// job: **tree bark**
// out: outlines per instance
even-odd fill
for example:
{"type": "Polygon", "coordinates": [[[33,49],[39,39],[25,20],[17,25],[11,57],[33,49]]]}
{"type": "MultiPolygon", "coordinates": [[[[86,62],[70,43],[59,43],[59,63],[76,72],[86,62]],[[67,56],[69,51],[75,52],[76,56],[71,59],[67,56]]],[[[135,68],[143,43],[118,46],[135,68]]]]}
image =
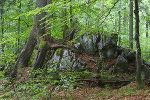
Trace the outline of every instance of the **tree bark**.
{"type": "MultiPolygon", "coordinates": [[[[17,28],[18,32],[17,43],[18,41],[17,46],[17,50],[16,54],[20,52],[20,35],[21,27],[20,26],[21,18],[19,16],[18,21],[18,30],[17,28]]],[[[18,2],[20,3],[19,6],[19,11],[21,11],[21,0],[18,2]]]]}
{"type": "Polygon", "coordinates": [[[127,31],[127,19],[128,15],[127,17],[127,11],[126,13],[127,9],[125,7],[124,12],[124,33],[128,32],[127,31]]]}
{"type": "Polygon", "coordinates": [[[138,87],[138,88],[142,88],[143,87],[143,83],[141,77],[141,65],[142,67],[141,62],[141,50],[139,36],[139,13],[138,0],[135,0],[135,13],[134,11],[135,15],[136,22],[135,25],[135,38],[137,51],[136,56],[137,69],[136,72],[136,79],[138,87]]]}
{"type": "Polygon", "coordinates": [[[101,16],[102,18],[103,15],[104,10],[103,12],[104,9],[104,0],[101,0],[100,7],[100,13],[99,22],[99,24],[100,22],[99,27],[101,27],[102,20],[101,16]]]}
{"type": "Polygon", "coordinates": [[[70,8],[70,19],[71,29],[73,26],[73,18],[72,9],[73,11],[72,6],[72,0],[70,0],[70,5],[71,3],[70,8]]]}
{"type": "MultiPolygon", "coordinates": [[[[88,14],[87,17],[87,24],[88,28],[91,22],[91,18],[90,17],[92,16],[88,16],[91,14],[88,14]]],[[[91,0],[88,0],[88,5],[87,10],[89,11],[91,0]]]]}
{"type": "MultiPolygon", "coordinates": [[[[4,12],[4,5],[5,1],[1,3],[0,2],[1,10],[0,8],[1,20],[1,36],[3,39],[4,31],[4,20],[3,16],[4,12]]],[[[1,45],[2,49],[2,52],[4,52],[4,49],[5,45],[3,44],[1,45]]]]}
{"type": "Polygon", "coordinates": [[[130,0],[130,6],[129,4],[130,9],[129,20],[129,46],[132,50],[133,48],[133,0],[130,0]]]}
{"type": "MultiPolygon", "coordinates": [[[[21,53],[18,59],[17,58],[16,66],[15,64],[16,68],[18,66],[23,67],[27,67],[28,65],[28,63],[32,54],[33,51],[37,43],[37,40],[38,34],[42,34],[44,31],[44,27],[43,29],[44,25],[42,24],[44,21],[43,19],[41,22],[41,19],[46,15],[43,13],[41,14],[35,15],[34,17],[34,21],[32,27],[31,32],[25,47],[24,48],[21,53]]],[[[40,7],[44,7],[45,6],[44,2],[45,4],[46,0],[42,1],[44,0],[36,0],[36,8],[40,7]]]]}
{"type": "MultiPolygon", "coordinates": [[[[118,23],[119,27],[118,30],[118,34],[119,40],[118,38],[119,42],[118,40],[118,45],[122,44],[121,43],[121,39],[120,35],[121,31],[121,11],[118,12],[119,16],[119,25],[118,23]]],[[[121,0],[119,2],[119,7],[121,10],[121,0]]]]}
{"type": "Polygon", "coordinates": [[[146,36],[148,39],[148,30],[149,26],[148,28],[149,24],[147,20],[146,22],[146,36]]]}
{"type": "Polygon", "coordinates": [[[64,8],[62,14],[63,19],[63,23],[64,23],[62,31],[63,31],[63,39],[66,40],[67,39],[68,41],[67,36],[68,31],[67,33],[68,30],[67,19],[67,12],[66,5],[67,1],[65,0],[64,1],[64,8]]]}
{"type": "MultiPolygon", "coordinates": [[[[42,40],[43,42],[44,40],[44,45],[40,48],[39,49],[35,59],[34,68],[34,70],[41,68],[43,68],[44,62],[45,64],[46,55],[48,51],[48,43],[50,43],[51,34],[51,29],[50,31],[49,26],[51,25],[43,24],[44,26],[42,27],[44,27],[42,31],[43,32],[39,34],[39,37],[43,37],[42,40]],[[46,34],[49,32],[50,34],[46,34]]],[[[52,3],[52,0],[48,0],[44,2],[43,1],[44,5],[42,6],[47,6],[45,5],[52,3]]],[[[50,20],[51,15],[50,17],[46,18],[46,20],[50,20]]],[[[43,13],[43,17],[46,16],[46,13],[43,13]]]]}
{"type": "MultiPolygon", "coordinates": [[[[1,36],[3,40],[4,34],[4,20],[3,16],[4,12],[4,7],[5,0],[4,1],[4,2],[0,2],[1,10],[0,8],[1,20],[1,36]]],[[[1,48],[2,53],[4,53],[4,50],[5,44],[2,44],[1,46],[2,50],[1,48]]],[[[2,67],[1,66],[0,70],[3,71],[5,67],[3,64],[2,67]]]]}

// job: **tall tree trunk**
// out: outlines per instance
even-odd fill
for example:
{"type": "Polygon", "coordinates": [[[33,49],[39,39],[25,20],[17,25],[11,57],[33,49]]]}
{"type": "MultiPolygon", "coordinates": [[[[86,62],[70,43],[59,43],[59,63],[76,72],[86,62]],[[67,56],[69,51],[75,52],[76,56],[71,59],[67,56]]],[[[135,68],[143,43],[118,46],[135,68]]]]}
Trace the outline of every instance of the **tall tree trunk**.
{"type": "Polygon", "coordinates": [[[70,5],[71,3],[70,8],[70,20],[71,28],[73,28],[73,20],[72,7],[72,0],[70,0],[70,5]]]}
{"type": "Polygon", "coordinates": [[[63,32],[63,39],[66,40],[67,38],[68,25],[67,24],[67,12],[66,5],[67,1],[65,0],[64,0],[64,8],[62,14],[64,26],[63,24],[63,30],[62,28],[63,32]]]}
{"type": "MultiPolygon", "coordinates": [[[[87,26],[89,27],[91,21],[91,17],[90,19],[91,15],[90,17],[88,13],[87,20],[87,26]]],[[[89,11],[90,6],[90,2],[92,1],[88,0],[88,6],[87,10],[89,11]]]]}
{"type": "MultiPolygon", "coordinates": [[[[3,16],[4,10],[4,2],[2,2],[1,4],[0,2],[1,10],[0,8],[1,20],[1,36],[3,40],[4,37],[4,20],[3,16]]],[[[2,49],[0,51],[2,51],[3,54],[4,52],[4,50],[5,44],[2,44],[1,47],[2,49]]],[[[3,64],[0,69],[0,71],[4,70],[5,66],[3,64]]]]}
{"type": "MultiPolygon", "coordinates": [[[[118,12],[119,16],[119,21],[118,26],[119,24],[118,33],[119,38],[118,45],[122,44],[121,43],[121,11],[118,12]]],[[[119,7],[121,10],[121,0],[119,2],[119,7]]]]}
{"type": "Polygon", "coordinates": [[[101,16],[103,14],[104,4],[104,0],[101,0],[101,16]]]}
{"type": "Polygon", "coordinates": [[[118,25],[117,24],[117,19],[115,17],[115,32],[117,32],[118,25]]]}
{"type": "Polygon", "coordinates": [[[143,87],[143,83],[141,77],[141,66],[142,68],[141,61],[141,50],[139,36],[139,13],[138,0],[135,0],[135,17],[136,21],[135,26],[135,38],[137,51],[136,56],[137,69],[136,74],[136,79],[138,87],[138,88],[142,88],[143,87]]]}
{"type": "MultiPolygon", "coordinates": [[[[103,16],[104,4],[104,0],[101,0],[100,7],[100,13],[99,24],[103,23],[102,22],[101,16],[102,17],[103,16]]],[[[100,24],[99,27],[101,27],[100,24]]]]}
{"type": "MultiPolygon", "coordinates": [[[[41,19],[46,15],[42,13],[43,14],[38,14],[34,16],[34,21],[32,27],[31,32],[25,47],[24,48],[21,53],[17,61],[15,66],[18,67],[16,66],[24,67],[28,66],[28,63],[32,54],[33,51],[37,43],[37,40],[38,34],[43,34],[44,30],[43,26],[44,27],[45,26],[41,23],[45,22],[42,20],[41,22],[41,19]]],[[[36,8],[39,7],[44,7],[45,5],[44,3],[43,5],[43,1],[45,3],[46,0],[45,1],[41,0],[36,0],[36,8]]]]}
{"type": "MultiPolygon", "coordinates": [[[[45,62],[47,51],[48,53],[48,43],[50,43],[51,33],[51,30],[49,29],[50,25],[44,24],[42,25],[44,25],[42,29],[44,29],[41,31],[43,32],[39,34],[39,37],[43,37],[41,41],[40,42],[45,44],[42,44],[43,46],[39,48],[38,52],[36,56],[34,66],[34,70],[41,68],[43,68],[43,66],[46,61],[45,62]],[[49,32],[50,34],[46,34],[49,32]]],[[[45,5],[53,3],[52,2],[52,0],[48,0],[43,2],[45,4],[42,6],[47,6],[45,5]]],[[[43,12],[43,17],[47,15],[45,14],[47,13],[43,12]]],[[[46,20],[50,20],[51,16],[47,18],[46,19],[46,20]]]]}
{"type": "MultiPolygon", "coordinates": [[[[19,16],[18,21],[18,30],[17,28],[18,32],[17,43],[18,41],[17,46],[17,53],[21,52],[20,51],[20,29],[21,31],[20,27],[21,29],[20,25],[21,19],[19,16]]],[[[20,2],[19,7],[19,11],[21,11],[21,0],[19,0],[19,4],[20,2]]]]}
{"type": "Polygon", "coordinates": [[[148,31],[149,25],[148,21],[146,21],[146,36],[148,39],[148,31]]]}
{"type": "Polygon", "coordinates": [[[75,30],[76,30],[74,26],[75,26],[76,22],[75,24],[75,20],[73,20],[74,18],[73,14],[73,10],[72,5],[74,0],[70,0],[70,5],[71,3],[70,8],[70,32],[69,30],[70,36],[66,36],[70,38],[68,39],[71,40],[74,38],[75,30]]]}
{"type": "Polygon", "coordinates": [[[133,48],[133,0],[130,0],[130,6],[129,4],[130,9],[129,20],[129,46],[132,50],[133,48]]]}
{"type": "MultiPolygon", "coordinates": [[[[3,15],[4,11],[3,7],[4,9],[4,3],[2,3],[1,5],[0,3],[1,9],[0,8],[1,18],[1,36],[3,39],[4,31],[4,20],[3,15]]],[[[1,45],[2,49],[2,52],[4,52],[4,49],[5,45],[3,44],[1,45]]]]}
{"type": "Polygon", "coordinates": [[[127,26],[126,28],[127,24],[127,16],[128,18],[127,14],[126,10],[127,10],[125,7],[124,12],[124,33],[128,32],[127,31],[127,26]]]}

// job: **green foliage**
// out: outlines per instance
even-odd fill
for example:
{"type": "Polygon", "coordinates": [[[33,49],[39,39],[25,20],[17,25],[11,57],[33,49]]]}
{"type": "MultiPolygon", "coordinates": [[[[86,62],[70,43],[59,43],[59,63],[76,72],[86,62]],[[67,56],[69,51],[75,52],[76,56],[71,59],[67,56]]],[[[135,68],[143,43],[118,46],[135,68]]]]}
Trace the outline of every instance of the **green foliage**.
{"type": "MultiPolygon", "coordinates": [[[[30,29],[32,24],[33,17],[31,16],[27,18],[28,17],[21,16],[20,27],[20,32],[17,30],[19,30],[18,19],[20,17],[16,18],[19,14],[29,11],[29,9],[33,9],[33,4],[29,4],[32,3],[34,2],[31,2],[29,3],[29,0],[26,0],[22,1],[22,9],[18,8],[19,2],[18,2],[7,0],[3,3],[5,3],[3,10],[4,10],[3,15],[0,15],[4,18],[3,22],[4,21],[3,25],[0,26],[0,49],[1,55],[0,53],[0,58],[1,64],[0,62],[0,67],[5,66],[6,69],[14,65],[18,56],[18,54],[23,48],[27,40],[30,33],[30,29]],[[2,45],[4,46],[2,52],[2,45]],[[26,5],[29,5],[27,9],[26,5]],[[2,27],[3,29],[3,33],[1,33],[2,31],[2,27]]],[[[0,21],[2,22],[1,18],[0,21]]]]}

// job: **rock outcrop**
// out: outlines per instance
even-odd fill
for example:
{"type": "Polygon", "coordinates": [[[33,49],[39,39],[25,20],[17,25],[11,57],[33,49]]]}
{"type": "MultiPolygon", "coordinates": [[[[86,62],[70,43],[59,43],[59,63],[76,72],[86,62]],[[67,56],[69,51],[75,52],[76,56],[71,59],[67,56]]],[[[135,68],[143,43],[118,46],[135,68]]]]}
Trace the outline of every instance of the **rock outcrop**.
{"type": "MultiPolygon", "coordinates": [[[[94,72],[101,72],[101,70],[104,70],[109,72],[107,73],[114,74],[118,73],[135,74],[136,72],[136,52],[133,50],[123,48],[119,46],[117,46],[118,35],[117,34],[113,34],[101,35],[103,34],[97,35],[91,35],[90,37],[88,33],[80,37],[78,43],[74,44],[73,47],[83,52],[80,53],[82,54],[77,54],[67,49],[61,49],[56,51],[50,61],[51,65],[54,65],[55,68],[68,69],[70,69],[76,71],[84,71],[86,70],[94,72]]],[[[142,68],[142,74],[145,79],[150,77],[150,66],[146,64],[144,60],[143,59],[142,68]]]]}

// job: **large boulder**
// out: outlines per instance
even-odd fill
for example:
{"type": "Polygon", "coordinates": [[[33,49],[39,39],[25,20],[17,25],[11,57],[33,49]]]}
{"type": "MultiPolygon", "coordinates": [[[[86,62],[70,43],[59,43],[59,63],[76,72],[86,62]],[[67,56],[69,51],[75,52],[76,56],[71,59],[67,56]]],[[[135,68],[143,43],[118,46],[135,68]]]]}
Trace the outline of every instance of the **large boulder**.
{"type": "Polygon", "coordinates": [[[97,43],[98,35],[89,35],[89,33],[87,33],[85,34],[79,38],[79,41],[83,49],[87,54],[92,55],[96,55],[94,54],[98,53],[97,43]]]}
{"type": "Polygon", "coordinates": [[[121,55],[128,60],[129,63],[135,63],[136,59],[136,52],[132,50],[128,49],[123,49],[121,55]]]}
{"type": "Polygon", "coordinates": [[[117,47],[118,35],[116,34],[105,34],[107,35],[100,34],[100,40],[97,45],[99,51],[99,55],[101,59],[105,59],[106,58],[107,59],[112,58],[116,58],[118,56],[117,47]]]}
{"type": "Polygon", "coordinates": [[[80,58],[77,57],[75,53],[71,52],[70,50],[64,49],[65,50],[61,49],[58,49],[54,54],[51,60],[50,61],[50,62],[53,66],[54,68],[65,69],[70,69],[76,71],[83,71],[85,69],[86,71],[85,66],[86,68],[86,63],[80,58]]]}
{"type": "Polygon", "coordinates": [[[114,71],[117,72],[121,73],[128,72],[128,67],[129,69],[128,61],[122,56],[120,54],[117,58],[117,61],[116,62],[114,71]]]}
{"type": "Polygon", "coordinates": [[[114,47],[117,47],[118,35],[113,33],[114,34],[104,34],[100,33],[97,35],[98,34],[92,35],[89,34],[91,33],[87,33],[83,35],[79,38],[79,41],[83,50],[89,55],[93,55],[94,56],[99,54],[101,58],[105,57],[106,55],[108,58],[111,57],[109,58],[113,57],[113,58],[117,56],[112,57],[114,56],[111,55],[115,53],[113,52],[117,53],[114,51],[116,51],[114,47]],[[112,48],[108,46],[112,46],[114,48],[112,48]]]}
{"type": "Polygon", "coordinates": [[[150,64],[146,63],[143,59],[142,62],[142,78],[145,79],[150,79],[150,64]]]}

